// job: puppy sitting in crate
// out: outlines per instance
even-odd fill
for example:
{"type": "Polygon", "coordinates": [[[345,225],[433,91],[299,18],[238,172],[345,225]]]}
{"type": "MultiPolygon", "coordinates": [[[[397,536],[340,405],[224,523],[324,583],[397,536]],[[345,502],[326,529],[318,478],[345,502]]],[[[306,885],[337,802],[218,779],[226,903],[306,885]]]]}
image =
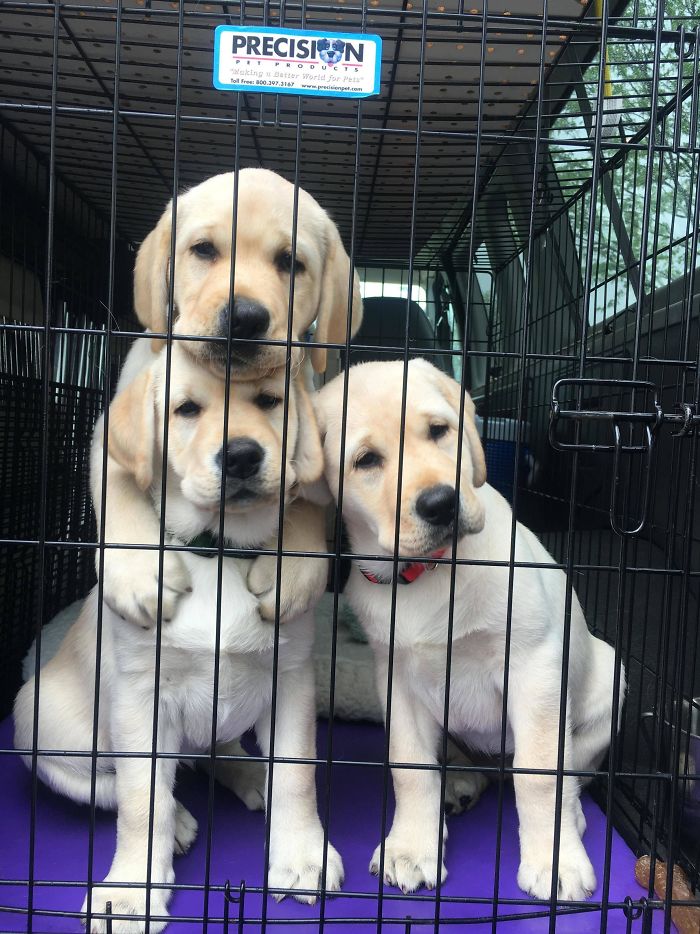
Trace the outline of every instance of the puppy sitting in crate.
{"type": "MultiPolygon", "coordinates": [[[[225,491],[223,529],[226,548],[276,547],[282,463],[285,378],[280,369],[265,378],[230,384],[228,436],[222,447],[226,381],[202,368],[180,344],[172,346],[169,409],[165,410],[166,356],[165,350],[115,398],[110,408],[109,453],[150,499],[154,516],[160,509],[163,424],[168,421],[167,477],[165,519],[168,543],[203,547],[202,533],[219,535],[222,474],[225,491]]],[[[158,638],[155,629],[130,626],[103,603],[97,750],[116,754],[96,759],[96,805],[117,810],[117,849],[104,885],[92,890],[91,912],[104,913],[108,901],[115,915],[145,915],[146,887],[120,888],[119,883],[146,883],[152,763],[150,756],[120,758],[117,753],[151,753],[155,696],[158,704],[157,750],[170,753],[209,751],[212,735],[216,635],[218,561],[200,553],[180,553],[193,589],[182,596],[171,621],[162,627],[158,686],[154,677],[158,638]]],[[[249,562],[226,556],[222,563],[216,735],[219,753],[243,755],[238,738],[254,725],[263,754],[269,755],[275,627],[261,618],[258,601],[245,584],[249,562]]],[[[94,688],[98,630],[98,587],[93,589],[56,655],[40,672],[38,747],[89,752],[93,745],[94,688]]],[[[276,763],[272,788],[269,881],[271,888],[317,890],[321,873],[324,833],[317,813],[314,765],[276,763]]],[[[315,704],[312,660],[313,616],[307,611],[286,624],[278,646],[275,755],[296,759],[315,758],[315,704]]],[[[152,819],[151,882],[169,885],[174,881],[173,854],[186,851],[196,832],[196,822],[172,796],[177,759],[159,757],[155,770],[155,795],[152,819]]],[[[318,480],[322,470],[322,450],[308,396],[291,384],[288,405],[285,494],[298,482],[318,480]]],[[[91,757],[39,756],[37,773],[49,786],[79,802],[91,801],[91,757]]],[[[255,784],[256,763],[217,762],[217,777],[233,788],[250,807],[262,807],[265,783],[255,784]]],[[[21,690],[14,704],[17,748],[31,747],[35,711],[33,677],[21,690]]],[[[326,889],[339,889],[344,875],[341,858],[329,844],[326,889]]],[[[149,917],[167,917],[168,889],[151,889],[149,917]]],[[[113,919],[109,931],[144,931],[144,923],[113,919]]],[[[106,920],[92,917],[91,932],[107,931],[106,920]]],[[[162,931],[166,921],[150,920],[150,932],[162,931]]],[[[299,901],[314,902],[313,895],[298,894],[299,901]]]]}
{"type": "MultiPolygon", "coordinates": [[[[401,437],[403,362],[367,363],[350,368],[345,446],[341,451],[344,375],[338,376],[317,393],[316,410],[324,440],[326,480],[337,498],[342,475],[343,515],[353,552],[360,555],[393,556],[397,519],[399,550],[391,705],[390,757],[393,762],[437,764],[444,714],[452,565],[429,562],[450,557],[456,526],[456,559],[479,562],[456,566],[449,703],[449,729],[472,749],[491,754],[500,754],[508,615],[510,611],[506,749],[516,769],[555,770],[558,762],[560,697],[567,579],[532,532],[515,524],[515,561],[536,565],[514,568],[511,606],[509,588],[512,511],[504,498],[487,484],[484,454],[474,421],[475,409],[469,395],[464,395],[459,498],[456,491],[461,394],[460,385],[423,359],[408,363],[405,429],[401,437]],[[401,448],[403,452],[400,506],[397,518],[397,482],[401,448]]],[[[590,634],[575,593],[572,597],[566,716],[563,726],[565,770],[591,770],[599,764],[609,744],[612,721],[619,725],[625,674],[620,672],[620,709],[613,710],[614,649],[590,634]]],[[[406,892],[436,885],[438,870],[445,879],[444,853],[439,853],[440,775],[437,770],[393,769],[396,808],[391,830],[384,842],[384,878],[406,892]]],[[[519,886],[534,897],[549,898],[552,879],[556,776],[518,772],[514,776],[520,838],[519,886]]],[[[386,701],[392,600],[392,562],[356,558],[345,591],[373,646],[380,698],[386,701]]],[[[596,887],[595,874],[581,839],[585,830],[578,778],[563,778],[557,896],[576,900],[588,897],[596,887]]],[[[377,847],[369,869],[378,873],[381,847],[377,847]]]]}
{"type": "MultiPolygon", "coordinates": [[[[177,197],[174,251],[172,202],[139,249],[135,264],[134,306],[143,327],[159,335],[167,332],[170,293],[173,299],[173,334],[199,338],[185,343],[188,351],[204,367],[223,379],[230,353],[232,380],[251,379],[284,368],[288,355],[290,281],[293,277],[291,336],[298,342],[316,322],[309,354],[315,371],[326,371],[327,350],[314,344],[345,342],[348,316],[353,334],[363,318],[359,281],[331,218],[307,192],[267,169],[249,168],[212,177],[177,197]],[[229,308],[232,262],[234,266],[233,303],[229,308]],[[231,234],[236,229],[235,251],[231,234]]],[[[161,588],[158,551],[105,549],[102,576],[104,599],[118,614],[141,626],[154,626],[161,588]]],[[[156,544],[159,540],[159,519],[132,476],[111,456],[106,464],[110,490],[103,532],[105,543],[156,544]]],[[[288,556],[282,559],[279,610],[282,623],[304,611],[324,592],[326,581],[323,562],[288,556]]],[[[325,552],[325,522],[318,508],[299,500],[290,506],[284,529],[284,551],[325,552]]],[[[277,602],[277,558],[263,555],[252,562],[247,582],[260,601],[260,611],[265,619],[274,619],[277,602]]],[[[164,554],[161,603],[163,618],[168,621],[190,583],[187,565],[180,554],[171,552],[164,554]]],[[[148,364],[163,340],[136,340],[125,362],[119,382],[119,390],[148,364]]],[[[102,487],[103,420],[99,418],[93,435],[91,489],[99,524],[102,487]]]]}

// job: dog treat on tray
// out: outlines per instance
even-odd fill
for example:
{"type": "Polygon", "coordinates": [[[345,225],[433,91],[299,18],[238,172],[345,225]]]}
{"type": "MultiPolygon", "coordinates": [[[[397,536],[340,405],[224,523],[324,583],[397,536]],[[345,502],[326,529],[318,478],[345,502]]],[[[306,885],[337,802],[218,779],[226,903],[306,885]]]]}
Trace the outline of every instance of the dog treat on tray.
{"type": "MultiPolygon", "coordinates": [[[[671,910],[671,916],[673,923],[680,934],[700,934],[700,907],[694,906],[674,906],[671,910]]],[[[679,865],[674,865],[672,875],[672,891],[671,896],[674,901],[681,900],[696,900],[684,872],[679,865]]],[[[654,877],[654,891],[659,899],[665,899],[667,890],[667,865],[662,861],[656,859],[654,877]]],[[[651,869],[651,857],[647,855],[638,859],[635,868],[635,878],[640,885],[648,889],[651,869]]]]}

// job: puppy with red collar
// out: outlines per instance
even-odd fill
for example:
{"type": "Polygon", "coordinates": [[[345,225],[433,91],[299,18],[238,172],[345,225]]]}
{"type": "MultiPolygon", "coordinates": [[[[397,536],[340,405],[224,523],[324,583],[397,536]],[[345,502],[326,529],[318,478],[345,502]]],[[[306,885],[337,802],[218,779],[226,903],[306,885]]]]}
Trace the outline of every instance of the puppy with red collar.
{"type": "MultiPolygon", "coordinates": [[[[440,776],[436,761],[443,731],[447,651],[452,646],[448,729],[473,749],[492,755],[501,751],[506,643],[509,647],[506,749],[517,769],[514,780],[520,832],[519,886],[537,898],[550,897],[557,777],[540,773],[557,767],[567,581],[531,530],[515,523],[515,561],[513,577],[512,606],[509,600],[512,512],[504,498],[487,484],[484,454],[474,421],[475,405],[456,383],[425,360],[415,359],[408,364],[405,427],[401,433],[403,362],[367,363],[350,368],[345,441],[342,451],[344,375],[332,380],[316,395],[315,406],[324,442],[326,480],[337,499],[342,478],[343,517],[353,550],[358,556],[345,589],[374,649],[379,696],[386,701],[390,652],[395,538],[398,524],[398,576],[396,589],[390,743],[392,762],[435,765],[435,769],[393,768],[396,814],[384,844],[384,877],[407,892],[447,876],[439,846],[440,776]],[[450,600],[453,547],[456,560],[453,614],[450,600]],[[402,473],[397,515],[397,488],[400,461],[402,473]]],[[[615,660],[613,648],[590,634],[575,593],[571,608],[566,719],[563,725],[565,770],[594,770],[606,751],[613,726],[618,727],[624,689],[624,671],[618,671],[618,704],[614,705],[615,660]]],[[[563,778],[557,897],[578,900],[590,896],[597,882],[582,839],[585,829],[578,778],[563,778]]],[[[378,846],[369,868],[377,873],[381,856],[378,846]]]]}

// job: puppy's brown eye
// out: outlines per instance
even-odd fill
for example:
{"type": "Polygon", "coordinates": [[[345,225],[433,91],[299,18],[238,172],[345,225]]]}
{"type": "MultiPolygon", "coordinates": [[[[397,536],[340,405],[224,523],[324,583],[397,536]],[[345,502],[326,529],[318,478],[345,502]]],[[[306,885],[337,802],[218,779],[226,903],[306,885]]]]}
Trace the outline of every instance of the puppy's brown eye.
{"type": "Polygon", "coordinates": [[[218,255],[215,245],[209,241],[202,241],[195,244],[190,248],[193,254],[202,259],[214,260],[218,255]]]}
{"type": "Polygon", "coordinates": [[[382,462],[382,457],[377,453],[373,451],[366,451],[357,458],[355,462],[355,467],[362,470],[369,469],[380,466],[382,462]]]}
{"type": "Polygon", "coordinates": [[[304,264],[299,258],[293,259],[291,250],[283,250],[275,257],[275,264],[280,272],[290,274],[293,267],[295,275],[304,272],[306,268],[304,264]]]}
{"type": "Polygon", "coordinates": [[[258,395],[255,400],[255,404],[261,409],[265,411],[274,409],[280,404],[282,400],[273,394],[263,392],[258,395]]]}
{"type": "Polygon", "coordinates": [[[446,424],[431,424],[429,428],[429,434],[431,439],[435,441],[440,439],[446,435],[449,430],[449,426],[446,424]]]}
{"type": "Polygon", "coordinates": [[[195,418],[201,411],[201,406],[192,400],[186,400],[176,407],[175,414],[187,418],[195,418]]]}

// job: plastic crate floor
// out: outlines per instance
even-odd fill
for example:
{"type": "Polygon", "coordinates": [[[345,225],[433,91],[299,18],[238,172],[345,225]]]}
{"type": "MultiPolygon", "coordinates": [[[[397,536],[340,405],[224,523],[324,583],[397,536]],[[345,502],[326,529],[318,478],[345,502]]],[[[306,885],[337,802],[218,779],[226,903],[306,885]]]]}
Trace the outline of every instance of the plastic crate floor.
{"type": "MultiPolygon", "coordinates": [[[[365,933],[376,929],[378,881],[367,872],[370,858],[379,839],[383,781],[381,767],[364,765],[336,765],[332,766],[330,838],[343,856],[346,874],[343,893],[325,901],[326,930],[365,933]]],[[[75,805],[39,784],[35,840],[35,880],[65,883],[35,886],[32,932],[84,932],[78,917],[57,917],[56,912],[78,913],[84,897],[84,884],[66,885],[87,878],[89,807],[75,805]]],[[[491,786],[470,812],[450,818],[447,854],[448,879],[442,889],[440,912],[445,932],[464,929],[457,919],[472,919],[468,931],[490,931],[486,918],[491,915],[491,905],[449,901],[455,898],[492,898],[497,819],[497,787],[491,786]]],[[[261,813],[249,813],[230,792],[216,785],[210,883],[221,886],[228,880],[236,888],[243,879],[250,888],[263,884],[264,819],[261,813]]],[[[0,756],[0,828],[0,880],[27,880],[29,854],[31,775],[16,755],[0,756]]],[[[175,859],[176,884],[202,885],[205,869],[208,778],[204,775],[180,769],[177,794],[199,821],[199,836],[188,854],[175,859]]],[[[334,758],[382,762],[384,731],[376,725],[336,723],[333,733],[334,758]]],[[[404,931],[408,916],[416,921],[412,931],[427,930],[424,923],[435,916],[435,893],[423,890],[415,896],[397,899],[398,889],[384,886],[384,931],[404,931]]],[[[512,784],[505,788],[500,873],[500,897],[506,899],[524,899],[516,883],[518,856],[517,821],[512,784]]],[[[621,904],[627,895],[636,900],[645,894],[634,881],[634,856],[617,833],[613,832],[609,902],[621,904]]],[[[267,898],[267,917],[272,931],[287,928],[303,934],[319,930],[319,905],[308,907],[286,898],[280,905],[267,898]]],[[[0,932],[27,931],[27,886],[0,881],[0,932]]],[[[202,932],[203,892],[180,890],[174,893],[169,906],[171,915],[188,920],[172,921],[166,930],[174,934],[202,932]]],[[[586,794],[583,805],[589,826],[584,839],[600,883],[593,900],[600,900],[606,836],[606,817],[586,794]]],[[[115,815],[96,811],[93,878],[102,880],[109,867],[115,844],[115,815]]],[[[556,919],[557,933],[600,931],[600,908],[570,910],[556,919]]],[[[500,921],[497,929],[521,934],[548,931],[548,917],[500,921]]],[[[224,895],[220,890],[210,894],[208,933],[223,934],[224,895]]],[[[245,932],[261,930],[261,894],[245,894],[245,932]]],[[[607,932],[641,931],[642,920],[628,922],[621,907],[608,910],[607,932]]],[[[530,914],[541,910],[541,905],[505,905],[499,907],[499,915],[530,914]]],[[[8,719],[0,725],[0,748],[12,748],[12,724],[8,719]]],[[[326,769],[317,769],[321,814],[324,808],[326,769]]],[[[319,725],[319,752],[325,755],[327,722],[319,725]]],[[[230,934],[237,930],[238,905],[230,904],[230,934]]],[[[662,930],[663,917],[655,918],[654,930],[662,930]]]]}

